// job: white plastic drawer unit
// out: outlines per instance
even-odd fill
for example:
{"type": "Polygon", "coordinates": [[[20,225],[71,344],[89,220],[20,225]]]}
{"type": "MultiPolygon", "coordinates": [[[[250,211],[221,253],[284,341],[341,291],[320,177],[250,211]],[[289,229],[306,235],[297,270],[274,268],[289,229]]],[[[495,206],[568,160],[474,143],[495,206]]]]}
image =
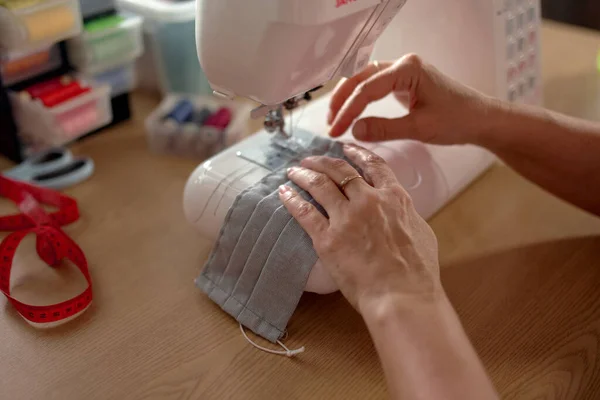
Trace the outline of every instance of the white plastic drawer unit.
{"type": "Polygon", "coordinates": [[[69,40],[67,46],[70,61],[78,70],[88,74],[97,74],[134,61],[143,54],[142,18],[138,16],[121,14],[98,18],[86,23],[82,34],[69,40]]]}
{"type": "MultiPolygon", "coordinates": [[[[19,92],[9,92],[15,118],[21,138],[27,147],[40,150],[53,146],[59,146],[69,143],[86,134],[108,125],[113,119],[110,98],[110,87],[106,85],[96,86],[84,81],[77,81],[70,77],[57,78],[67,82],[74,82],[78,84],[79,89],[76,95],[66,97],[61,101],[56,101],[51,104],[31,95],[27,90],[19,92]]],[[[52,80],[52,85],[57,80],[52,80]]],[[[48,84],[49,81],[42,84],[48,84]]]]}
{"type": "Polygon", "coordinates": [[[57,68],[61,65],[61,60],[60,51],[57,45],[54,46],[31,49],[24,51],[13,51],[0,53],[0,71],[3,83],[7,86],[17,83],[57,68]]]}
{"type": "Polygon", "coordinates": [[[111,97],[115,97],[132,91],[136,88],[137,82],[137,77],[134,63],[131,63],[107,70],[94,75],[90,75],[82,74],[83,79],[98,85],[103,85],[105,84],[109,86],[111,91],[111,97]]]}
{"type": "Polygon", "coordinates": [[[11,2],[0,8],[0,48],[6,51],[15,50],[22,51],[56,43],[79,34],[82,28],[82,22],[78,0],[47,0],[38,2],[11,2]]]}

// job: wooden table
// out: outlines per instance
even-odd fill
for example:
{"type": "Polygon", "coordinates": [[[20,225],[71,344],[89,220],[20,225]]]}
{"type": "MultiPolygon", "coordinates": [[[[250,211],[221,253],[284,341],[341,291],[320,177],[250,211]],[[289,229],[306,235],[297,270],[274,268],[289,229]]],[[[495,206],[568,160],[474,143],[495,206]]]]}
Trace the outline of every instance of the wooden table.
{"type": "MultiPolygon", "coordinates": [[[[92,179],[67,192],[77,198],[83,213],[81,221],[66,230],[82,246],[89,260],[95,288],[94,306],[79,319],[57,329],[40,332],[29,327],[2,298],[0,308],[0,398],[5,399],[301,399],[364,399],[385,397],[384,381],[370,339],[361,319],[339,295],[304,297],[289,326],[289,346],[306,346],[307,352],[294,360],[268,355],[254,349],[243,339],[235,322],[211,302],[192,284],[210,250],[210,244],[200,239],[182,217],[182,190],[196,162],[148,153],[144,136],[143,118],[158,103],[155,97],[136,95],[134,120],[73,146],[76,153],[93,157],[98,169],[92,179]]],[[[440,241],[444,283],[497,387],[506,399],[562,399],[599,398],[600,388],[600,221],[546,194],[504,166],[496,166],[431,221],[440,241]]],[[[600,35],[554,24],[544,25],[544,62],[547,106],[583,117],[600,119],[600,74],[594,70],[594,59],[600,43],[600,35]]],[[[46,301],[79,290],[72,278],[81,286],[71,268],[58,275],[30,258],[31,244],[22,249],[14,291],[24,300],[45,296],[46,301]]],[[[8,202],[2,202],[1,212],[9,211],[8,202]]]]}

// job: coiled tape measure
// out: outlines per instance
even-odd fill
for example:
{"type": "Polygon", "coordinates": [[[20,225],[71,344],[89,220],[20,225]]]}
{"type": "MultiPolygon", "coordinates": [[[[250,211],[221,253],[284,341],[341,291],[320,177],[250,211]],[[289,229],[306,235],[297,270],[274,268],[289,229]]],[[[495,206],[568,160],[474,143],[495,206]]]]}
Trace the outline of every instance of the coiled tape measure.
{"type": "Polygon", "coordinates": [[[92,284],[85,255],[79,246],[66,234],[62,231],[61,227],[79,220],[79,211],[76,200],[55,191],[12,180],[0,175],[0,196],[11,199],[18,207],[22,214],[0,217],[0,231],[12,232],[0,242],[0,290],[23,318],[31,325],[38,328],[47,328],[63,324],[82,314],[92,302],[92,284]],[[62,260],[67,259],[76,265],[84,276],[88,284],[87,288],[81,293],[73,298],[57,304],[43,306],[26,304],[12,297],[10,291],[10,279],[14,256],[19,245],[28,234],[36,234],[36,249],[40,258],[52,268],[59,267],[62,260]],[[39,203],[56,207],[59,211],[47,214],[39,203]]]}

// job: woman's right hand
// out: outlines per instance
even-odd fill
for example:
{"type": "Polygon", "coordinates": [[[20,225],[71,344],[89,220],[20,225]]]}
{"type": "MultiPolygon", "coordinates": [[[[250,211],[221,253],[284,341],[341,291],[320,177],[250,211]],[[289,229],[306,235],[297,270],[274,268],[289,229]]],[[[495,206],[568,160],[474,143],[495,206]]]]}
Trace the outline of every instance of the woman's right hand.
{"type": "Polygon", "coordinates": [[[500,102],[454,81],[423,61],[418,56],[410,54],[394,62],[380,62],[371,64],[361,73],[338,84],[331,98],[328,122],[331,126],[329,134],[332,138],[343,135],[369,104],[385,97],[392,92],[409,111],[409,115],[394,119],[377,118],[373,117],[360,119],[354,124],[353,133],[356,139],[367,142],[371,142],[402,139],[412,139],[433,144],[462,144],[471,143],[478,144],[478,136],[482,134],[481,123],[491,116],[499,107],[500,102]]]}

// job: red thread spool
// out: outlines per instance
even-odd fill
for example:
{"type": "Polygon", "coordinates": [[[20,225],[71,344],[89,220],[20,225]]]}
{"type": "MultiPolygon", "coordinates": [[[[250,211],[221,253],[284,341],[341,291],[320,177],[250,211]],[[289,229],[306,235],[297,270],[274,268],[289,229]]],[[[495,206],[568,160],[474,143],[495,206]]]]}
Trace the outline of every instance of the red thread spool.
{"type": "Polygon", "coordinates": [[[207,118],[205,122],[204,121],[204,126],[208,126],[217,128],[221,130],[226,129],[229,125],[231,121],[232,117],[232,113],[230,109],[226,107],[221,107],[223,108],[218,109],[214,114],[207,118]]]}

